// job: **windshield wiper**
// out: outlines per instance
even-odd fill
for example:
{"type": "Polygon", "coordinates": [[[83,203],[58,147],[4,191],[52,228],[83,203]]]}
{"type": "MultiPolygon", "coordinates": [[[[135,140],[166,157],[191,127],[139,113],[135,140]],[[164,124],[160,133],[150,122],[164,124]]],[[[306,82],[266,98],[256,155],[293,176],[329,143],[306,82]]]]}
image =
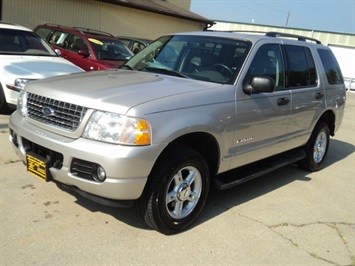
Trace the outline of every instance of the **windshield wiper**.
{"type": "Polygon", "coordinates": [[[151,72],[156,72],[164,74],[172,75],[173,76],[186,78],[190,78],[190,77],[172,69],[160,68],[152,67],[148,67],[144,70],[151,72]]]}

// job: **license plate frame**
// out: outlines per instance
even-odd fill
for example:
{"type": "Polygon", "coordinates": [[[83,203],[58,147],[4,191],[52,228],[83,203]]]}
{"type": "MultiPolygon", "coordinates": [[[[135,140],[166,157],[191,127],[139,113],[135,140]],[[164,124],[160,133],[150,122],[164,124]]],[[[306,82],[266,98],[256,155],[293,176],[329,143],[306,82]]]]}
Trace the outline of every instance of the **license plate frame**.
{"type": "Polygon", "coordinates": [[[41,180],[47,182],[51,180],[51,176],[49,171],[50,165],[50,160],[51,159],[40,156],[39,155],[32,152],[27,152],[26,155],[26,159],[27,171],[41,180]]]}

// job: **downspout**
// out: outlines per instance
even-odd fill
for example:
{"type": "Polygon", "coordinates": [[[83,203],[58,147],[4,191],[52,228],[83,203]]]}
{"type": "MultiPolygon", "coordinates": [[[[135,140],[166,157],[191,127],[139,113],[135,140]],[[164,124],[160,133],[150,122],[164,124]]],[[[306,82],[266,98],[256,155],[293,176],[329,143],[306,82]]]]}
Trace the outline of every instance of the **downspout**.
{"type": "Polygon", "coordinates": [[[0,0],[0,22],[2,19],[2,8],[3,2],[4,1],[0,0]]]}

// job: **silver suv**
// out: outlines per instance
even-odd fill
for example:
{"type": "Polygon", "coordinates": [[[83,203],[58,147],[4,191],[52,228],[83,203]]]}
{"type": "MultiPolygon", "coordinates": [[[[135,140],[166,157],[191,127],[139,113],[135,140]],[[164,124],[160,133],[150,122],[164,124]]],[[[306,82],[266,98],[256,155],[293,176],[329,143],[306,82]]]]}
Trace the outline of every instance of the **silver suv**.
{"type": "Polygon", "coordinates": [[[328,151],[329,137],[337,131],[343,118],[346,97],[343,79],[339,66],[330,49],[316,40],[300,36],[282,34],[271,32],[264,35],[256,35],[206,31],[174,34],[161,37],[128,61],[121,69],[87,73],[32,82],[26,85],[19,99],[17,111],[10,117],[10,140],[19,157],[26,163],[28,171],[46,181],[54,181],[62,188],[75,190],[80,194],[95,201],[113,206],[130,206],[135,202],[147,225],[164,234],[172,234],[182,231],[194,222],[204,207],[210,187],[224,190],[291,163],[297,163],[305,169],[312,171],[320,170],[328,151]]]}

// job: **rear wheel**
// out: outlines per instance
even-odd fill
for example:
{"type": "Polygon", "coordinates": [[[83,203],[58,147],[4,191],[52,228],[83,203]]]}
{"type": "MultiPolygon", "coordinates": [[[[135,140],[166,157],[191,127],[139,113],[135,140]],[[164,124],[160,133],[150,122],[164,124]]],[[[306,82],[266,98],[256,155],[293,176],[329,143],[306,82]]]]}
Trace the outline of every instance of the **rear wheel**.
{"type": "Polygon", "coordinates": [[[157,164],[150,175],[145,189],[141,197],[138,202],[138,208],[147,225],[152,228],[164,234],[171,234],[180,232],[192,224],[197,218],[201,212],[205,204],[209,189],[209,183],[210,179],[208,166],[203,156],[194,150],[187,147],[178,147],[169,151],[157,164]]]}
{"type": "Polygon", "coordinates": [[[306,158],[300,161],[300,166],[304,169],[310,171],[316,171],[320,170],[323,166],[324,159],[325,159],[327,154],[329,145],[330,133],[328,125],[323,122],[318,123],[313,132],[310,139],[305,147],[306,154],[306,158]]]}

